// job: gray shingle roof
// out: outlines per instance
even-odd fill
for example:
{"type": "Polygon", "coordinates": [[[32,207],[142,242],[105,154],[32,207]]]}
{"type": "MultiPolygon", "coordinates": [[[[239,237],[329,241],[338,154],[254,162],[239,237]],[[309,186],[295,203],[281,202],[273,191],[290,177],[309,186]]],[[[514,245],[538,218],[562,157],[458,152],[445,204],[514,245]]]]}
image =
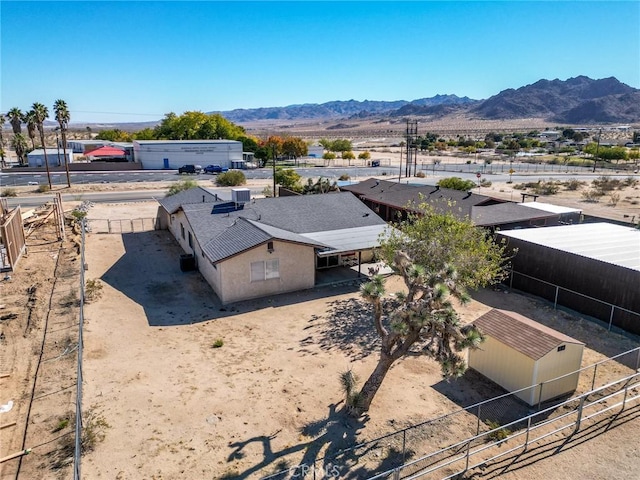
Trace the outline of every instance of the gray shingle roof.
{"type": "Polygon", "coordinates": [[[169,214],[175,213],[178,209],[184,205],[189,204],[215,203],[219,202],[217,195],[213,194],[201,187],[197,187],[182,191],[176,194],[162,198],[159,202],[169,214]]]}
{"type": "MultiPolygon", "coordinates": [[[[217,262],[251,248],[274,239],[325,248],[336,248],[305,234],[352,229],[359,232],[365,227],[377,227],[377,229],[366,229],[377,239],[377,230],[383,227],[387,224],[350,193],[333,193],[329,194],[256,199],[244,205],[244,209],[225,213],[212,214],[212,204],[208,203],[180,204],[172,202],[168,205],[176,210],[182,208],[197,240],[211,261],[217,262]]],[[[181,198],[192,198],[199,199],[201,193],[197,192],[181,198]]]]}
{"type": "Polygon", "coordinates": [[[554,213],[535,209],[514,203],[506,203],[482,206],[480,205],[471,207],[471,219],[474,224],[480,226],[490,226],[534,220],[539,220],[558,217],[558,215],[554,213]]]}
{"type": "Polygon", "coordinates": [[[433,206],[436,211],[450,211],[459,218],[470,217],[472,206],[500,202],[487,196],[456,190],[427,185],[420,186],[375,179],[371,178],[357,184],[341,187],[341,190],[351,192],[367,200],[401,209],[405,208],[410,203],[418,204],[425,202],[433,206]],[[450,205],[451,201],[455,203],[454,209],[450,205]]]}
{"type": "Polygon", "coordinates": [[[496,309],[492,309],[473,322],[482,332],[534,360],[538,360],[564,343],[585,345],[579,341],[514,312],[496,309]]]}

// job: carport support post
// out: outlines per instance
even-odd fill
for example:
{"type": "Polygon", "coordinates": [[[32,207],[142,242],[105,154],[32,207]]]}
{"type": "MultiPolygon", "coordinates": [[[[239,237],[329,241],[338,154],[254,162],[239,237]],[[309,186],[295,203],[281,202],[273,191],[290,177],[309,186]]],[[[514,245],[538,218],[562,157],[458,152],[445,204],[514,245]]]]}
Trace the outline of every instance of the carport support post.
{"type": "Polygon", "coordinates": [[[608,327],[608,331],[610,331],[611,330],[614,313],[615,307],[614,305],[611,305],[611,310],[609,323],[608,327]]]}

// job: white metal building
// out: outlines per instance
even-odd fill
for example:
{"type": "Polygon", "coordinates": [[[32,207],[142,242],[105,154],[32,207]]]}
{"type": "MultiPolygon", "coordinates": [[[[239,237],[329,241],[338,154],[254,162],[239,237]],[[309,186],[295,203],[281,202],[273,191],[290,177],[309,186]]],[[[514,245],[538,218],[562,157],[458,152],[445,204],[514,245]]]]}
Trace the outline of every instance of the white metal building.
{"type": "Polygon", "coordinates": [[[510,392],[526,388],[515,395],[531,406],[575,391],[578,383],[584,345],[579,341],[514,312],[492,309],[473,322],[482,332],[486,338],[479,349],[470,349],[468,356],[469,367],[474,369],[510,392]],[[563,378],[549,382],[559,377],[563,378]]]}
{"type": "MultiPolygon", "coordinates": [[[[47,148],[46,153],[49,167],[63,166],[65,165],[64,156],[64,152],[62,148],[59,149],[55,148],[47,148]]],[[[28,165],[30,167],[41,167],[45,166],[45,155],[43,149],[37,149],[27,153],[28,165]]],[[[73,154],[71,150],[67,150],[67,163],[73,163],[73,154]]]]}
{"type": "Polygon", "coordinates": [[[134,160],[141,163],[143,169],[176,169],[186,164],[195,164],[203,166],[215,164],[228,168],[239,168],[236,166],[244,164],[242,145],[241,141],[225,140],[137,140],[133,142],[134,160]]]}

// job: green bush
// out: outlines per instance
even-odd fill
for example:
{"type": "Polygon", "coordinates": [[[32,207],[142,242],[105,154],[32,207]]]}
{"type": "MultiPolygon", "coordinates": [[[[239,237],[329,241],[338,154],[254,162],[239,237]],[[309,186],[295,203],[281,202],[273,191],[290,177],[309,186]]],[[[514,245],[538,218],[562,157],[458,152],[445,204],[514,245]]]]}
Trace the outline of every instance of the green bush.
{"type": "Polygon", "coordinates": [[[168,192],[167,192],[166,196],[171,196],[176,194],[182,191],[190,189],[198,186],[197,182],[193,180],[186,180],[182,181],[179,181],[175,183],[170,187],[168,192]]]}
{"type": "Polygon", "coordinates": [[[39,185],[36,191],[39,193],[45,193],[50,191],[50,187],[47,185],[42,184],[44,185],[39,185]]]}
{"type": "Polygon", "coordinates": [[[487,420],[486,423],[490,430],[494,430],[486,437],[492,441],[503,441],[507,439],[512,432],[508,429],[504,428],[499,428],[502,426],[498,422],[487,420]]]}
{"type": "Polygon", "coordinates": [[[216,178],[216,184],[219,186],[238,186],[246,184],[246,178],[243,172],[236,170],[233,170],[219,174],[216,178]]]}
{"type": "Polygon", "coordinates": [[[448,188],[463,191],[467,191],[472,189],[477,185],[471,180],[464,180],[458,177],[448,177],[438,181],[437,185],[443,188],[448,188]]]}
{"type": "Polygon", "coordinates": [[[224,344],[224,343],[223,339],[219,338],[215,340],[212,345],[212,348],[221,348],[224,344]]]}

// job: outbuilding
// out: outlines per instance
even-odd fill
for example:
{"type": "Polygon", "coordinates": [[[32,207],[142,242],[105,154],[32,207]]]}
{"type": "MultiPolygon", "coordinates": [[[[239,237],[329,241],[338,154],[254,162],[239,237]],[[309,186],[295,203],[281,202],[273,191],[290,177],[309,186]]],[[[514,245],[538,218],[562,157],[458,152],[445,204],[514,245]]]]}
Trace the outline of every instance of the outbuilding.
{"type": "MultiPolygon", "coordinates": [[[[64,166],[65,164],[65,158],[63,149],[58,150],[57,148],[46,148],[46,157],[49,167],[64,166]]],[[[28,165],[30,167],[45,167],[45,149],[37,149],[27,153],[28,165]]],[[[69,149],[67,152],[67,162],[72,164],[73,158],[73,154],[69,149]]]]}
{"type": "Polygon", "coordinates": [[[239,165],[244,165],[242,142],[233,140],[137,140],[133,142],[134,157],[135,161],[141,163],[143,169],[159,170],[164,169],[177,169],[181,166],[186,164],[203,165],[216,164],[226,168],[235,168],[239,165]]]}
{"type": "Polygon", "coordinates": [[[474,323],[485,336],[485,342],[477,349],[469,349],[468,366],[472,368],[510,392],[519,391],[515,395],[529,405],[533,405],[571,393],[577,388],[584,346],[581,342],[514,312],[496,309],[492,309],[477,319],[474,323]]]}

